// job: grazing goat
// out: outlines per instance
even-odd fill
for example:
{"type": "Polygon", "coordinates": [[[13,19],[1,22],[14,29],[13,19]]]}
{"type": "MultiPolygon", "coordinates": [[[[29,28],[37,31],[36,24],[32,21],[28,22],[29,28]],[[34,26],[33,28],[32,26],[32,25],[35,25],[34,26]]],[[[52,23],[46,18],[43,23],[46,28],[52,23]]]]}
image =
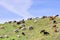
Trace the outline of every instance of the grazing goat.
{"type": "Polygon", "coordinates": [[[3,36],[0,36],[0,38],[3,38],[3,36]]]}
{"type": "Polygon", "coordinates": [[[20,38],[20,35],[17,35],[18,38],[20,38]]]}
{"type": "Polygon", "coordinates": [[[4,35],[5,38],[8,38],[8,35],[4,35]]]}
{"type": "Polygon", "coordinates": [[[20,27],[25,27],[25,24],[20,24],[20,27]]]}
{"type": "Polygon", "coordinates": [[[16,23],[18,21],[13,21],[13,23],[16,23]]]}
{"type": "Polygon", "coordinates": [[[34,23],[37,23],[37,20],[34,20],[34,23]]]}
{"type": "Polygon", "coordinates": [[[22,27],[21,30],[26,30],[26,28],[24,27],[22,27]]]}
{"type": "Polygon", "coordinates": [[[54,17],[58,17],[59,15],[58,14],[54,17]]]}
{"type": "Polygon", "coordinates": [[[57,23],[54,19],[53,23],[57,23]]]}
{"type": "Polygon", "coordinates": [[[0,29],[4,29],[5,27],[4,26],[0,26],[0,29]]]}
{"type": "Polygon", "coordinates": [[[24,19],[19,22],[24,23],[25,23],[25,20],[24,19]]]}
{"type": "Polygon", "coordinates": [[[56,25],[55,25],[51,28],[55,31],[53,32],[58,32],[57,29],[56,25]]]}
{"type": "Polygon", "coordinates": [[[31,30],[34,28],[31,26],[29,26],[28,29],[31,30]]]}
{"type": "Polygon", "coordinates": [[[16,29],[13,31],[16,33],[20,32],[16,29]]]}
{"type": "Polygon", "coordinates": [[[42,19],[45,18],[47,18],[47,16],[43,16],[42,19]]]}
{"type": "Polygon", "coordinates": [[[40,34],[41,33],[43,33],[45,35],[49,35],[49,32],[44,31],[46,30],[41,30],[40,34]]]}
{"type": "Polygon", "coordinates": [[[28,18],[28,20],[32,20],[32,18],[28,18]]]}
{"type": "Polygon", "coordinates": [[[23,35],[25,36],[25,33],[23,31],[22,34],[23,35]]]}
{"type": "Polygon", "coordinates": [[[17,22],[18,25],[22,23],[21,22],[17,22]]]}
{"type": "Polygon", "coordinates": [[[54,20],[56,18],[54,16],[50,16],[50,20],[54,20]]]}
{"type": "Polygon", "coordinates": [[[10,23],[12,23],[12,21],[7,22],[10,23]]]}

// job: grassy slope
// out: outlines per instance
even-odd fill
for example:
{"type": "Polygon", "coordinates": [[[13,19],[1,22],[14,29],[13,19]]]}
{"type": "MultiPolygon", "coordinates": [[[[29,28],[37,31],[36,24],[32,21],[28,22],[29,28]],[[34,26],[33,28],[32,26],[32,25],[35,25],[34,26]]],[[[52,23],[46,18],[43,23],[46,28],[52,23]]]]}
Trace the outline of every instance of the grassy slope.
{"type": "MultiPolygon", "coordinates": [[[[60,32],[56,33],[53,32],[52,27],[53,24],[52,21],[49,20],[49,18],[44,18],[46,19],[38,19],[38,22],[36,23],[34,23],[34,20],[26,20],[25,26],[26,24],[25,28],[26,26],[27,29],[23,31],[22,30],[18,30],[20,31],[19,33],[15,33],[12,31],[20,26],[18,25],[15,26],[17,27],[14,27],[11,25],[15,23],[8,24],[10,23],[0,24],[1,25],[5,27],[5,29],[0,29],[0,35],[8,34],[9,36],[9,38],[0,39],[1,40],[12,40],[10,39],[15,38],[17,40],[59,40],[59,38],[60,32]],[[44,29],[50,33],[50,35],[46,36],[45,36],[42,34],[40,34],[40,30],[41,30],[44,29]],[[32,25],[34,28],[34,30],[30,30],[29,32],[28,27],[29,26],[32,25]],[[25,32],[26,36],[21,35],[21,32],[24,32],[25,32]],[[18,38],[15,36],[18,35],[18,34],[22,37],[18,38]]],[[[58,28],[59,31],[60,29],[60,25],[59,21],[60,23],[60,18],[56,18],[55,20],[59,23],[57,24],[56,24],[58,28]]]]}

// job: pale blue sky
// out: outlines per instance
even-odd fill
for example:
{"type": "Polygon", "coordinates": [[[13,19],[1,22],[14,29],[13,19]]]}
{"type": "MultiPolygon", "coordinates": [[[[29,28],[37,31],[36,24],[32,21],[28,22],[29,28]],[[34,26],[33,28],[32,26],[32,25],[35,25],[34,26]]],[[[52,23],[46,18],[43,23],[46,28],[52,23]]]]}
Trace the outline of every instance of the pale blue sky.
{"type": "Polygon", "coordinates": [[[35,16],[39,16],[48,15],[53,15],[60,14],[60,0],[34,0],[34,2],[32,6],[29,11],[35,16]]]}
{"type": "Polygon", "coordinates": [[[12,20],[19,20],[25,18],[23,19],[30,17],[30,16],[33,17],[41,17],[39,16],[47,15],[47,16],[59,14],[60,16],[60,0],[0,0],[0,23],[5,21],[12,20]]]}

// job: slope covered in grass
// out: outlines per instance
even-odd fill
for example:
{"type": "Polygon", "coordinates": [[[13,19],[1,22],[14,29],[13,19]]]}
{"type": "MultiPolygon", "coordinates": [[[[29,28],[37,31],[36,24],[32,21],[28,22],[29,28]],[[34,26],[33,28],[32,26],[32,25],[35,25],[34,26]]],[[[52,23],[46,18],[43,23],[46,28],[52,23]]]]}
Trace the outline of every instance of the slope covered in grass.
{"type": "Polygon", "coordinates": [[[9,35],[9,38],[0,38],[0,40],[13,40],[11,39],[20,40],[60,40],[59,36],[60,38],[60,18],[58,16],[55,20],[57,21],[57,24],[56,24],[58,28],[59,32],[55,33],[52,29],[52,27],[54,24],[53,25],[53,20],[51,21],[50,22],[49,18],[40,19],[42,18],[37,19],[37,23],[34,23],[34,19],[32,20],[26,20],[25,23],[26,30],[19,30],[19,33],[12,32],[14,31],[12,30],[18,29],[19,25],[16,24],[17,23],[8,23],[0,24],[0,26],[4,26],[6,28],[4,29],[0,29],[0,35],[2,35],[2,36],[6,34],[9,35]],[[39,32],[43,29],[44,29],[48,32],[50,33],[50,34],[46,36],[47,35],[42,35],[44,34],[39,32]],[[29,26],[32,25],[34,29],[32,30],[28,30],[28,26],[29,26]],[[26,35],[24,36],[20,33],[24,32],[26,35]],[[20,38],[17,37],[17,35],[20,35],[20,38]],[[15,25],[16,27],[13,26],[13,24],[15,24],[15,25]]]}

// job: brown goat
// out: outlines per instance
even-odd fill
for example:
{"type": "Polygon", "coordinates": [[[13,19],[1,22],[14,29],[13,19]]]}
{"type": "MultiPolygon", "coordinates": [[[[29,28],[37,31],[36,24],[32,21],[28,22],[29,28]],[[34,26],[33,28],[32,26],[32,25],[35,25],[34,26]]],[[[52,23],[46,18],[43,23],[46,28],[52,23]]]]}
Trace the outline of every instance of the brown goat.
{"type": "Polygon", "coordinates": [[[57,29],[56,25],[55,25],[51,28],[55,31],[53,32],[58,32],[57,29]]]}

